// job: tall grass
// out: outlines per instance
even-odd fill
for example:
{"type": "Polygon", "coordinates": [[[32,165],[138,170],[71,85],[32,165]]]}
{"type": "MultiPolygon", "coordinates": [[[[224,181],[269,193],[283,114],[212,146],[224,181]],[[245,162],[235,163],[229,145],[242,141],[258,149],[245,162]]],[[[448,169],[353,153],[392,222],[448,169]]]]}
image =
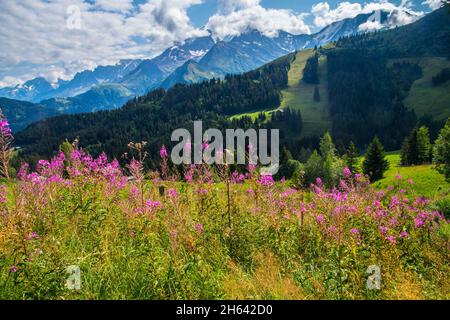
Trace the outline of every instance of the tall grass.
{"type": "MultiPolygon", "coordinates": [[[[432,210],[424,197],[411,197],[412,183],[398,178],[394,186],[382,191],[373,189],[364,177],[345,170],[338,188],[326,190],[320,179],[307,190],[292,189],[287,182],[274,182],[270,176],[261,176],[252,168],[245,174],[230,173],[228,167],[192,166],[185,168],[184,177],[176,179],[164,168],[166,180],[144,173],[142,158],[132,159],[128,168],[121,168],[116,160],[111,162],[103,155],[95,159],[76,146],[69,154],[61,153],[50,161],[40,161],[36,172],[30,172],[25,164],[18,174],[17,180],[4,181],[0,197],[0,299],[344,299],[448,299],[450,290],[449,271],[449,224],[439,212],[432,210]],[[81,269],[81,290],[71,290],[66,287],[67,267],[76,265],[81,269]],[[381,273],[381,290],[370,290],[367,285],[369,266],[379,266],[381,273]]],[[[164,159],[168,154],[162,150],[161,155],[164,159]]]]}

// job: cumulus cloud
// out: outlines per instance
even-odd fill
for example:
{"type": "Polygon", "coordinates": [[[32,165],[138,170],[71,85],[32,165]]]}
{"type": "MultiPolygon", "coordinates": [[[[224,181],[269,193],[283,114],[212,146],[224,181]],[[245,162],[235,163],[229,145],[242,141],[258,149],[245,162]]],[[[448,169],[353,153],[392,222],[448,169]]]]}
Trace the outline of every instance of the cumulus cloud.
{"type": "Polygon", "coordinates": [[[0,6],[0,24],[8,28],[0,28],[0,82],[9,84],[15,79],[22,81],[38,76],[44,76],[49,80],[55,81],[57,77],[65,79],[72,77],[74,73],[100,65],[115,64],[119,59],[136,58],[148,58],[157,54],[175,42],[194,36],[204,35],[205,31],[199,30],[193,26],[187,14],[188,7],[199,3],[203,0],[152,0],[131,9],[132,0],[99,0],[89,3],[84,0],[2,0],[0,6]],[[80,28],[73,28],[78,24],[67,24],[78,16],[76,12],[80,13],[80,28]]]}
{"type": "MultiPolygon", "coordinates": [[[[201,4],[206,0],[147,0],[138,2],[131,0],[0,0],[0,25],[7,27],[0,28],[0,87],[28,80],[34,77],[43,76],[54,83],[59,79],[70,79],[76,72],[94,68],[99,65],[116,64],[120,59],[151,58],[176,42],[192,37],[208,35],[207,30],[194,27],[187,12],[192,6],[201,4]],[[77,16],[78,12],[80,18],[77,25],[77,16]]],[[[400,5],[395,5],[387,0],[382,0],[363,4],[346,1],[333,8],[326,2],[321,2],[313,6],[310,14],[299,13],[292,10],[265,8],[261,5],[261,0],[217,0],[217,12],[209,18],[206,26],[216,38],[223,39],[230,36],[236,36],[250,29],[257,29],[268,36],[276,36],[281,29],[294,34],[310,34],[310,27],[303,21],[307,15],[313,15],[315,27],[323,27],[335,21],[382,9],[391,12],[390,19],[397,25],[409,23],[422,14],[412,11],[409,0],[403,0],[400,5]],[[404,8],[407,8],[410,14],[405,14],[404,8]]],[[[374,20],[362,26],[362,30],[372,30],[383,27],[374,20]]],[[[424,0],[431,8],[438,7],[438,0],[424,0]]]]}
{"type": "Polygon", "coordinates": [[[424,5],[426,5],[430,7],[430,9],[435,10],[441,7],[443,4],[442,0],[427,0],[421,3],[424,5]]]}
{"type": "MultiPolygon", "coordinates": [[[[318,27],[324,27],[334,22],[348,18],[353,18],[358,15],[364,13],[370,13],[381,10],[390,12],[390,18],[389,25],[399,26],[413,22],[423,15],[423,12],[417,12],[412,9],[412,4],[410,0],[402,0],[400,4],[396,5],[386,0],[378,0],[380,1],[370,2],[363,5],[359,3],[341,2],[335,9],[331,9],[329,4],[326,2],[319,3],[313,6],[311,12],[314,17],[314,24],[318,27]]],[[[375,19],[371,20],[359,27],[362,30],[376,30],[385,26],[375,19]]]]}
{"type": "Polygon", "coordinates": [[[218,6],[219,12],[226,14],[230,13],[237,10],[241,10],[255,7],[259,5],[260,4],[260,0],[218,0],[218,6]]]}
{"type": "Polygon", "coordinates": [[[107,11],[118,12],[126,12],[130,11],[133,7],[133,0],[96,0],[95,3],[96,7],[107,11]]]}
{"type": "Polygon", "coordinates": [[[362,12],[362,8],[361,4],[357,3],[353,3],[345,2],[340,3],[336,9],[331,10],[330,5],[326,2],[322,2],[313,6],[311,12],[314,17],[314,24],[319,27],[324,27],[332,23],[343,19],[355,17],[357,15],[362,12]]]}
{"type": "Polygon", "coordinates": [[[207,28],[212,31],[213,35],[218,38],[222,39],[228,36],[237,36],[249,29],[256,29],[268,36],[276,36],[281,29],[294,34],[309,34],[310,30],[304,21],[305,14],[298,14],[291,10],[279,9],[268,9],[261,6],[259,0],[218,0],[218,6],[219,10],[217,14],[213,15],[209,20],[207,24],[207,28]]]}

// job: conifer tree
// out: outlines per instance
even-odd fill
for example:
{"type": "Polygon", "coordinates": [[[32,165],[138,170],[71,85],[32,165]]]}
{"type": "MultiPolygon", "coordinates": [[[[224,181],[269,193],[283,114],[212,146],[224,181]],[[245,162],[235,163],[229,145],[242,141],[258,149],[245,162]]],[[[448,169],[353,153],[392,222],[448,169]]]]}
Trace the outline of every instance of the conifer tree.
{"type": "Polygon", "coordinates": [[[431,149],[430,136],[428,128],[424,126],[422,126],[417,132],[417,146],[418,156],[417,154],[418,164],[420,164],[429,163],[430,159],[430,151],[431,149]]]}
{"type": "Polygon", "coordinates": [[[321,100],[319,89],[319,88],[320,87],[316,86],[314,92],[314,94],[313,98],[315,102],[320,102],[321,100]]]}
{"type": "Polygon", "coordinates": [[[439,136],[435,143],[434,152],[434,157],[433,161],[436,165],[437,170],[441,173],[444,174],[447,180],[450,181],[450,118],[449,118],[444,128],[440,132],[439,136]]]}
{"type": "Polygon", "coordinates": [[[352,173],[356,173],[359,171],[358,166],[358,151],[356,146],[353,141],[351,141],[348,148],[347,149],[345,157],[345,161],[347,166],[350,170],[352,173]]]}
{"type": "Polygon", "coordinates": [[[378,138],[379,137],[375,137],[369,146],[366,155],[365,159],[363,163],[363,170],[364,174],[368,175],[372,183],[373,182],[382,179],[385,171],[389,168],[389,164],[385,157],[384,147],[383,146],[378,138]]]}

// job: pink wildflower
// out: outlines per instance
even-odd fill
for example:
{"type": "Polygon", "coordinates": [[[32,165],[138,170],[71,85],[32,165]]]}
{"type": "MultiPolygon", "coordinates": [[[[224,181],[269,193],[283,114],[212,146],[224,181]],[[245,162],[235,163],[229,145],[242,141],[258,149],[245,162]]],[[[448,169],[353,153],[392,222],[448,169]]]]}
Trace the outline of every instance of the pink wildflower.
{"type": "Polygon", "coordinates": [[[199,224],[196,225],[196,229],[198,233],[202,234],[203,232],[203,225],[199,223],[199,224]]]}
{"type": "Polygon", "coordinates": [[[168,157],[168,153],[166,147],[163,145],[160,150],[160,155],[162,159],[167,159],[168,157]]]}
{"type": "Polygon", "coordinates": [[[353,175],[352,174],[351,170],[347,167],[343,169],[343,174],[342,172],[343,177],[348,178],[349,178],[353,175]]]}

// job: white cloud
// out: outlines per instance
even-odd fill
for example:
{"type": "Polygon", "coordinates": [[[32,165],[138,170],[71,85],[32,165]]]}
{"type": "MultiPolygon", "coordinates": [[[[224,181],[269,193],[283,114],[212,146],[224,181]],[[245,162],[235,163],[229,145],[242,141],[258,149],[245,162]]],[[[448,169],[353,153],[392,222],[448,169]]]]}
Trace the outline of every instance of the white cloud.
{"type": "Polygon", "coordinates": [[[261,6],[259,0],[221,0],[218,2],[219,12],[211,17],[207,24],[207,28],[212,31],[213,35],[218,38],[222,39],[228,36],[236,36],[249,29],[257,29],[267,36],[276,36],[281,29],[294,34],[300,34],[311,33],[309,28],[303,21],[305,14],[298,14],[291,10],[277,9],[267,9],[261,6]]]}
{"type": "Polygon", "coordinates": [[[423,5],[427,5],[433,10],[435,10],[441,7],[443,4],[442,0],[424,0],[426,1],[422,2],[423,5]]]}
{"type": "MultiPolygon", "coordinates": [[[[334,22],[347,18],[352,18],[363,13],[371,13],[378,10],[383,10],[391,13],[390,17],[393,17],[389,24],[399,26],[413,22],[419,17],[423,15],[423,12],[417,12],[412,9],[412,4],[410,0],[402,0],[400,4],[396,5],[386,0],[378,0],[380,1],[370,2],[363,5],[359,3],[341,2],[335,9],[331,9],[329,4],[326,2],[319,3],[313,6],[311,12],[314,17],[314,24],[318,27],[324,27],[334,22]]],[[[374,30],[379,29],[383,26],[378,22],[374,21],[370,21],[361,26],[360,29],[365,30],[374,30]]]]}
{"type": "MultiPolygon", "coordinates": [[[[41,75],[51,81],[55,81],[59,78],[70,79],[76,72],[102,65],[112,64],[121,59],[136,58],[151,58],[177,41],[182,41],[190,37],[206,35],[206,31],[193,26],[187,12],[191,6],[202,4],[205,0],[147,0],[138,6],[131,0],[0,0],[0,26],[7,26],[0,29],[0,87],[24,81],[41,75]],[[71,29],[67,27],[68,11],[69,6],[76,6],[81,12],[81,29],[71,29]]],[[[291,10],[263,8],[260,0],[217,0],[217,13],[210,17],[206,27],[211,30],[214,36],[221,39],[230,36],[236,36],[249,29],[257,29],[268,36],[277,36],[279,29],[295,34],[310,33],[310,28],[303,20],[308,14],[295,12],[291,10]]],[[[403,0],[400,5],[395,5],[386,0],[381,0],[363,4],[347,2],[342,2],[333,10],[327,2],[322,2],[312,6],[315,27],[321,27],[338,20],[381,9],[390,11],[392,20],[399,25],[411,22],[421,14],[410,10],[410,0],[403,0]],[[413,15],[406,14],[401,8],[407,8],[413,15]]],[[[375,23],[363,25],[364,30],[372,30],[381,27],[375,23]]],[[[436,7],[438,0],[425,0],[430,7],[436,7]]]]}
{"type": "Polygon", "coordinates": [[[126,12],[130,11],[133,7],[133,0],[96,0],[95,3],[96,8],[114,12],[126,12]]]}
{"type": "Polygon", "coordinates": [[[260,0],[218,0],[218,6],[219,12],[226,14],[230,13],[237,10],[241,10],[255,7],[259,5],[260,4],[260,0]]]}
{"type": "Polygon", "coordinates": [[[41,75],[54,82],[58,76],[65,79],[72,77],[74,73],[100,65],[112,64],[121,59],[132,58],[148,58],[157,54],[175,42],[206,33],[194,27],[187,14],[188,7],[202,3],[202,0],[151,0],[131,11],[131,0],[98,0],[90,4],[83,0],[2,0],[0,4],[0,25],[9,27],[0,29],[0,82],[9,83],[15,78],[21,81],[41,75]],[[81,12],[81,29],[67,29],[68,10],[70,6],[77,6],[81,12]]]}
{"type": "Polygon", "coordinates": [[[330,11],[330,5],[326,2],[322,2],[313,6],[311,12],[314,16],[314,24],[319,27],[325,27],[333,22],[348,18],[354,17],[362,12],[362,8],[361,4],[357,3],[341,2],[336,9],[330,11]]]}

